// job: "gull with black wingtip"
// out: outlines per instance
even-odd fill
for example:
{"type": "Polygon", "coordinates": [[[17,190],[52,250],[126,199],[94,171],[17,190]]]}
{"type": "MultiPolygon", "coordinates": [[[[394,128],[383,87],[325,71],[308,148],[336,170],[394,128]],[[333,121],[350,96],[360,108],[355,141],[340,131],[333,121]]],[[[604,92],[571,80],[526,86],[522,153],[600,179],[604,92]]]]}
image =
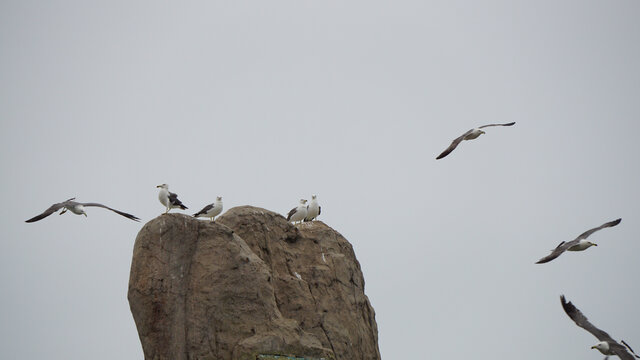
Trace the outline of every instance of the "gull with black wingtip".
{"type": "Polygon", "coordinates": [[[515,122],[510,123],[502,124],[490,124],[481,126],[477,128],[471,129],[452,141],[448,148],[443,151],[436,159],[441,159],[445,157],[450,153],[464,140],[470,140],[478,138],[481,135],[486,133],[481,129],[496,126],[511,126],[515,124],[515,122]]]}

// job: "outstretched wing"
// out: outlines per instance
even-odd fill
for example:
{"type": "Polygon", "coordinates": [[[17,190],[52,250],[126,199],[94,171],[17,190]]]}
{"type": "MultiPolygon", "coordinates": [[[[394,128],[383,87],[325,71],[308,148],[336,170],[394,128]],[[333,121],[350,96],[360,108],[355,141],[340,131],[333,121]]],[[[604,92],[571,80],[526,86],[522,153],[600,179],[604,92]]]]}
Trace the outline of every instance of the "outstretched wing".
{"type": "Polygon", "coordinates": [[[640,356],[638,356],[628,344],[623,340],[621,340],[622,344],[626,347],[627,350],[633,354],[636,358],[640,358],[640,356]]]}
{"type": "Polygon", "coordinates": [[[75,197],[67,200],[63,202],[54,204],[47,209],[42,213],[32,218],[25,221],[25,222],[29,223],[38,221],[48,216],[62,208],[69,202],[75,200],[75,197]]]}
{"type": "Polygon", "coordinates": [[[621,222],[621,218],[616,219],[616,220],[608,222],[598,227],[589,230],[583,233],[576,238],[576,240],[586,239],[587,238],[592,234],[600,230],[608,227],[612,227],[617,225],[621,222]]]}
{"type": "Polygon", "coordinates": [[[599,329],[589,322],[586,316],[570,302],[567,302],[564,296],[565,295],[561,295],[561,303],[563,308],[569,317],[580,327],[586,330],[592,334],[601,341],[606,341],[612,343],[616,343],[609,334],[604,331],[599,329]]]}
{"type": "Polygon", "coordinates": [[[135,221],[141,220],[137,217],[133,215],[120,211],[98,203],[82,203],[80,204],[86,207],[99,207],[107,209],[112,211],[120,215],[135,221]]]}
{"type": "Polygon", "coordinates": [[[636,354],[631,351],[631,353],[629,352],[630,348],[629,349],[628,345],[623,345],[616,342],[609,342],[610,350],[614,352],[621,360],[635,360],[634,357],[639,358],[636,354]]]}
{"type": "Polygon", "coordinates": [[[471,129],[452,141],[448,148],[443,151],[436,159],[440,159],[445,157],[450,153],[457,147],[467,134],[468,134],[474,129],[471,129]]]}
{"type": "Polygon", "coordinates": [[[38,221],[50,215],[55,212],[64,207],[65,203],[66,202],[61,202],[63,203],[58,203],[54,204],[47,209],[42,213],[32,218],[25,221],[25,222],[30,223],[38,221]]]}
{"type": "Polygon", "coordinates": [[[192,216],[197,217],[199,215],[207,213],[210,209],[211,210],[214,206],[213,202],[212,204],[207,205],[201,210],[192,216]]]}
{"type": "Polygon", "coordinates": [[[580,241],[578,240],[572,240],[574,241],[564,242],[564,241],[559,244],[556,248],[552,250],[551,254],[547,255],[547,256],[542,258],[535,263],[539,264],[548,262],[558,257],[569,248],[578,243],[580,241]]]}
{"type": "Polygon", "coordinates": [[[512,123],[498,124],[492,124],[484,125],[479,127],[480,129],[488,127],[497,126],[511,126],[515,124],[515,122],[510,122],[512,123]]]}

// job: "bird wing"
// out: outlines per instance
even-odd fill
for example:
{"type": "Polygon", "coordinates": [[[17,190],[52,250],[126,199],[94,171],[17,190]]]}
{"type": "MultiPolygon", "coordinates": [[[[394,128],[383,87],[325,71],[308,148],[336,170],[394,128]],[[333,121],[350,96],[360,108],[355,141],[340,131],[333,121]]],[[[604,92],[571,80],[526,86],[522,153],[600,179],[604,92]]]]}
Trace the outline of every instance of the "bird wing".
{"type": "Polygon", "coordinates": [[[633,356],[638,357],[635,353],[631,354],[628,347],[620,344],[614,341],[615,342],[609,342],[609,346],[611,351],[617,355],[621,360],[635,360],[633,356]]]}
{"type": "Polygon", "coordinates": [[[214,207],[214,203],[207,205],[201,210],[200,211],[193,215],[195,217],[199,215],[204,214],[210,210],[214,207]]]}
{"type": "Polygon", "coordinates": [[[633,354],[636,358],[640,358],[640,356],[638,356],[628,344],[623,340],[621,340],[622,344],[626,347],[627,350],[633,354]]]}
{"type": "Polygon", "coordinates": [[[443,151],[436,159],[440,159],[443,158],[453,151],[460,143],[464,138],[466,135],[470,133],[473,129],[471,129],[452,141],[448,148],[443,151]]]}
{"type": "Polygon", "coordinates": [[[583,233],[576,238],[576,240],[586,239],[588,237],[595,232],[596,232],[604,228],[611,227],[618,225],[621,221],[621,218],[608,222],[598,227],[589,230],[583,233]]]}
{"type": "Polygon", "coordinates": [[[589,322],[586,316],[570,302],[567,302],[564,296],[565,295],[561,295],[561,303],[563,308],[569,317],[580,327],[586,330],[592,334],[601,341],[606,341],[613,345],[613,343],[618,344],[611,337],[611,336],[604,331],[599,329],[589,322]]]}
{"type": "Polygon", "coordinates": [[[515,122],[510,122],[512,123],[498,124],[492,124],[484,125],[479,127],[480,129],[488,127],[497,126],[511,126],[515,124],[515,122]]]}
{"type": "Polygon", "coordinates": [[[169,203],[173,205],[176,205],[180,207],[184,207],[184,209],[188,209],[187,208],[178,198],[178,194],[170,192],[169,193],[169,203]]]}
{"type": "Polygon", "coordinates": [[[289,221],[294,214],[296,213],[297,209],[297,207],[294,207],[294,208],[289,211],[291,212],[289,212],[287,217],[287,221],[289,221]]]}
{"type": "Polygon", "coordinates": [[[539,264],[548,262],[558,257],[564,252],[571,247],[575,245],[579,242],[579,239],[578,239],[567,242],[561,242],[556,248],[552,250],[551,254],[547,255],[547,256],[542,258],[535,263],[539,264]]]}
{"type": "Polygon", "coordinates": [[[99,207],[107,209],[112,211],[120,215],[135,221],[141,220],[137,217],[133,215],[114,209],[99,203],[79,203],[82,205],[86,207],[99,207]]]}
{"type": "Polygon", "coordinates": [[[52,205],[42,213],[32,218],[25,221],[25,222],[30,223],[38,221],[48,216],[62,208],[70,201],[74,200],[74,198],[73,198],[66,201],[59,203],[54,204],[52,205]]]}
{"type": "Polygon", "coordinates": [[[318,215],[322,214],[321,213],[321,206],[319,206],[318,209],[318,215]]]}
{"type": "MultiPolygon", "coordinates": [[[[634,355],[630,354],[625,347],[622,346],[617,343],[615,343],[612,347],[610,343],[610,347],[617,356],[622,360],[635,360],[634,355]]],[[[640,358],[636,354],[635,358],[640,358]]]]}

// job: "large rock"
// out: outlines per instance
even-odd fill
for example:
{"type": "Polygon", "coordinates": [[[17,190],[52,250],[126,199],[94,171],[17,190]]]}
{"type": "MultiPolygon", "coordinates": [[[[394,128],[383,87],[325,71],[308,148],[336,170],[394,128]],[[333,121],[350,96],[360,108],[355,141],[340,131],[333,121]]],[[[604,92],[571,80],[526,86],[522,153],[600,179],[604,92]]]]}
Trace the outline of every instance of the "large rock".
{"type": "Polygon", "coordinates": [[[178,214],[162,215],[146,224],[139,233],[135,241],[128,296],[146,359],[255,359],[260,355],[284,355],[320,359],[380,359],[374,311],[364,293],[364,280],[351,246],[340,234],[319,221],[293,227],[281,215],[256,207],[238,207],[230,210],[213,223],[178,214]]]}

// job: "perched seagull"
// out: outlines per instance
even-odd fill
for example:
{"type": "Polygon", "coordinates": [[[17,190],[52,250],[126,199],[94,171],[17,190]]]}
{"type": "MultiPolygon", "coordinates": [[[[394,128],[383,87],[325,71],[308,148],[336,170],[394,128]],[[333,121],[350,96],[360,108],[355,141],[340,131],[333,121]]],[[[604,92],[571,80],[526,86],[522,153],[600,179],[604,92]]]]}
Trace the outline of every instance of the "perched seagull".
{"type": "Polygon", "coordinates": [[[590,242],[586,240],[591,234],[604,228],[616,226],[621,222],[621,218],[612,221],[604,224],[598,227],[589,230],[583,233],[573,240],[568,242],[562,242],[547,256],[542,258],[535,263],[537,264],[546,263],[556,258],[561,255],[565,251],[582,251],[592,246],[597,246],[597,244],[590,242]]]}
{"type": "Polygon", "coordinates": [[[304,220],[307,215],[307,205],[306,207],[307,200],[303,199],[301,199],[299,205],[291,210],[288,214],[287,219],[287,221],[292,221],[295,225],[295,222],[299,222],[303,220],[304,220]]]}
{"type": "Polygon", "coordinates": [[[628,344],[621,339],[622,345],[612,339],[612,337],[604,331],[599,329],[589,322],[586,316],[570,302],[566,302],[564,295],[561,295],[561,303],[563,308],[569,317],[580,327],[588,331],[601,341],[590,348],[599,350],[603,354],[608,356],[604,359],[607,360],[609,355],[617,356],[623,360],[634,360],[634,358],[640,358],[631,348],[628,344]]]}
{"type": "Polygon", "coordinates": [[[482,126],[469,130],[457,138],[453,140],[449,147],[440,154],[436,159],[440,159],[443,158],[453,151],[463,140],[470,140],[478,138],[482,134],[486,134],[482,129],[487,127],[498,126],[511,126],[515,124],[515,122],[510,123],[502,124],[490,124],[482,126]]]}
{"type": "Polygon", "coordinates": [[[158,196],[159,200],[166,208],[165,214],[169,212],[170,209],[175,208],[179,208],[183,210],[188,209],[177,197],[178,195],[169,191],[168,188],[169,188],[167,184],[162,184],[155,187],[160,188],[158,196]]]}
{"type": "Polygon", "coordinates": [[[60,215],[64,214],[67,210],[77,215],[87,215],[84,209],[86,207],[99,207],[107,209],[135,221],[139,221],[140,219],[133,215],[119,211],[101,204],[97,203],[81,203],[73,201],[76,198],[72,198],[63,202],[54,204],[47,209],[43,213],[25,221],[28,223],[35,222],[40,220],[52,214],[60,209],[64,209],[60,213],[60,215]]]}
{"type": "Polygon", "coordinates": [[[214,221],[214,217],[218,215],[222,212],[223,208],[223,206],[222,197],[218,196],[215,202],[211,204],[207,205],[201,210],[192,216],[197,217],[208,217],[213,221],[214,221]]]}
{"type": "Polygon", "coordinates": [[[310,203],[307,207],[307,214],[304,220],[305,222],[312,221],[316,218],[321,214],[321,208],[318,203],[316,195],[312,195],[312,198],[310,203]]]}

